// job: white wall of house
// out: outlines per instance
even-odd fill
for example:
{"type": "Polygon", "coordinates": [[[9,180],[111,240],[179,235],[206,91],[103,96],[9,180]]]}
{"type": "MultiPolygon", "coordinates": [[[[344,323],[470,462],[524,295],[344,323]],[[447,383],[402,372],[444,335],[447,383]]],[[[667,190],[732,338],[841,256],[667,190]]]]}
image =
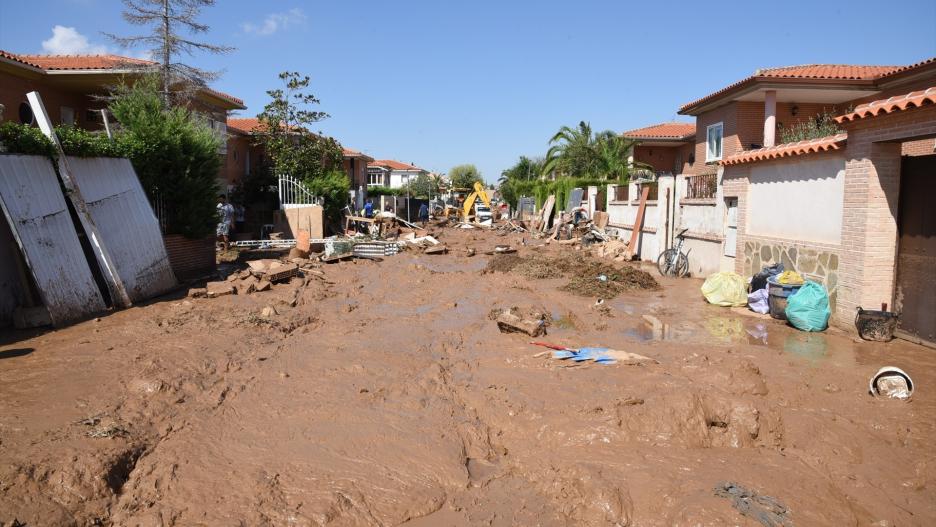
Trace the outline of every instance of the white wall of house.
{"type": "MultiPolygon", "coordinates": [[[[682,251],[688,254],[691,274],[695,276],[707,276],[729,265],[733,266],[733,260],[727,263],[724,254],[725,207],[720,186],[715,196],[703,199],[687,199],[687,176],[680,175],[673,177],[659,177],[658,182],[657,200],[648,200],[641,234],[638,239],[637,249],[641,260],[655,263],[662,252],[675,244],[676,236],[684,229],[688,229],[682,251]],[[667,205],[667,191],[669,191],[669,204],[667,205]]],[[[609,185],[607,192],[608,200],[609,228],[614,230],[622,240],[629,241],[638,211],[640,191],[635,183],[631,183],[628,201],[615,201],[615,185],[609,185]]]]}
{"type": "Polygon", "coordinates": [[[408,181],[413,180],[423,172],[417,171],[393,170],[390,174],[390,188],[399,188],[404,186],[408,181]]]}
{"type": "Polygon", "coordinates": [[[844,189],[845,159],[840,155],[826,155],[815,157],[804,157],[799,160],[788,159],[778,162],[755,164],[750,167],[746,231],[748,235],[837,244],[841,242],[844,189]]]}

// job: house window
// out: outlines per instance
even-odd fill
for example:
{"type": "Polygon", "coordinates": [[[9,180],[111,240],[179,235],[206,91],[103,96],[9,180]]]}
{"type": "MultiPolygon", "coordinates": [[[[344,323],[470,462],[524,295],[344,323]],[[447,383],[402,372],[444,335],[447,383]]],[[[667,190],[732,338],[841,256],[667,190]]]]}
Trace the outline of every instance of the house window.
{"type": "Polygon", "coordinates": [[[380,172],[368,172],[368,185],[373,186],[378,186],[383,185],[383,174],[380,172]]]}
{"type": "Polygon", "coordinates": [[[70,107],[62,106],[60,108],[61,124],[73,126],[75,123],[75,114],[74,109],[70,107]]]}
{"type": "Polygon", "coordinates": [[[723,128],[723,123],[720,122],[707,127],[706,160],[706,162],[721,160],[722,156],[723,128]]]}

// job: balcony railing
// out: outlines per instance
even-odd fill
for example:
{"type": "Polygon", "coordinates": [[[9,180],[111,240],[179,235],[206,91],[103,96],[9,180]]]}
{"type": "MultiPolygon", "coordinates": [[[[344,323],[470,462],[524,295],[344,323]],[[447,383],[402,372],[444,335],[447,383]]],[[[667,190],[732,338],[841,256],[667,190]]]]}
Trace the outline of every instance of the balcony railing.
{"type": "Polygon", "coordinates": [[[715,198],[717,191],[717,174],[709,174],[705,175],[691,176],[686,178],[687,184],[687,191],[686,198],[691,199],[706,199],[715,198]]]}

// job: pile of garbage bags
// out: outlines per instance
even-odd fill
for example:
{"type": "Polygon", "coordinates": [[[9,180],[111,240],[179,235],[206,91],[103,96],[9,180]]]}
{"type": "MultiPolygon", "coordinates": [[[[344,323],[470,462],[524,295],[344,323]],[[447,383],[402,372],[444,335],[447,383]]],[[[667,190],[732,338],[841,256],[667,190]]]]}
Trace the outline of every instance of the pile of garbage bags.
{"type": "Polygon", "coordinates": [[[701,291],[706,300],[711,304],[728,307],[747,306],[754,311],[765,315],[770,309],[770,301],[768,281],[785,285],[802,285],[787,298],[787,306],[783,312],[789,323],[798,329],[809,332],[822,331],[828,327],[828,321],[831,315],[828,293],[822,285],[813,281],[806,280],[794,270],[785,270],[782,263],[765,267],[748,281],[734,272],[719,272],[708,277],[702,286],[701,291]]]}

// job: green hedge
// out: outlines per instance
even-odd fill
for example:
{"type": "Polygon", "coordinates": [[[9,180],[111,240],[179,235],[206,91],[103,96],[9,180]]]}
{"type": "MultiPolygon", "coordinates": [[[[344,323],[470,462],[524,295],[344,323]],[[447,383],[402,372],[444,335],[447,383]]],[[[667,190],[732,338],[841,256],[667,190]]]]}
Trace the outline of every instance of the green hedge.
{"type": "Polygon", "coordinates": [[[534,196],[538,208],[542,206],[550,195],[554,195],[556,200],[556,210],[564,209],[571,191],[575,188],[585,189],[589,186],[603,187],[609,184],[622,184],[617,181],[592,178],[569,178],[565,177],[554,180],[529,180],[507,181],[499,187],[502,198],[509,203],[512,209],[516,209],[519,196],[534,196]]]}

